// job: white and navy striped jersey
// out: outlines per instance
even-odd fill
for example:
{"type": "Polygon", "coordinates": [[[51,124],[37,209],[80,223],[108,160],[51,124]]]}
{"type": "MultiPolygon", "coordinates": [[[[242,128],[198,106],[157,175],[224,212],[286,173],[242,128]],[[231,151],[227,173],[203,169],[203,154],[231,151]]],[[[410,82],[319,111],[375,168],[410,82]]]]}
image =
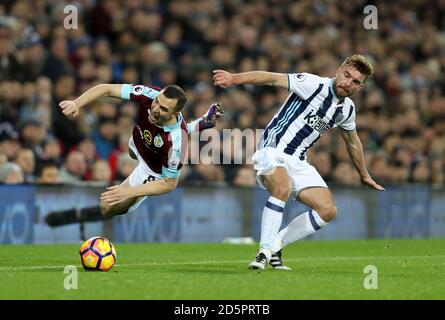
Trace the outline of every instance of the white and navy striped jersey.
{"type": "Polygon", "coordinates": [[[333,79],[321,77],[308,73],[298,73],[294,74],[288,74],[288,89],[291,93],[286,100],[280,109],[265,129],[260,143],[259,148],[270,147],[276,148],[287,154],[297,156],[301,160],[305,160],[307,150],[314,145],[323,133],[337,126],[347,131],[355,130],[355,109],[353,101],[347,97],[341,101],[335,94],[333,87],[333,79]]]}

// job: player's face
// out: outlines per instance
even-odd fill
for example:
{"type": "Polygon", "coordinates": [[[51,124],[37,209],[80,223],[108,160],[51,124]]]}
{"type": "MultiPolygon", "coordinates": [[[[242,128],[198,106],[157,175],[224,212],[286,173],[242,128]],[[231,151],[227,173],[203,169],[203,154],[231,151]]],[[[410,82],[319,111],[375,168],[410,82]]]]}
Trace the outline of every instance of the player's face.
{"type": "Polygon", "coordinates": [[[148,119],[151,123],[156,124],[162,126],[169,123],[172,119],[178,115],[178,112],[175,112],[176,102],[177,104],[177,99],[168,98],[164,95],[162,90],[159,95],[153,100],[152,105],[151,111],[148,119]]]}
{"type": "Polygon", "coordinates": [[[336,77],[334,82],[334,86],[335,92],[338,97],[348,97],[352,95],[365,86],[363,83],[367,77],[361,73],[355,68],[348,65],[343,67],[339,67],[336,72],[336,77]]]}

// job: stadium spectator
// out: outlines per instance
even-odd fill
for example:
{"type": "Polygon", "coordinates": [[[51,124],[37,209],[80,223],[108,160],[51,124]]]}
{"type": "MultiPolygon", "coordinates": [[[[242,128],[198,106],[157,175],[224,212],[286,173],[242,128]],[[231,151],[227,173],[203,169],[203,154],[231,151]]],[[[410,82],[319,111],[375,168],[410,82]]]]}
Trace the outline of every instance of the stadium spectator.
{"type": "Polygon", "coordinates": [[[117,162],[117,166],[116,173],[114,179],[115,181],[119,181],[121,182],[126,179],[125,178],[129,176],[134,169],[136,168],[137,162],[137,161],[131,158],[128,154],[129,153],[121,153],[118,157],[117,162]]]}
{"type": "Polygon", "coordinates": [[[316,152],[311,159],[311,164],[315,166],[322,177],[326,182],[330,182],[331,181],[331,177],[332,171],[333,170],[332,165],[331,154],[327,151],[319,150],[321,151],[316,152]]]}
{"type": "Polygon", "coordinates": [[[87,166],[86,159],[85,155],[79,151],[74,150],[69,152],[63,165],[60,171],[60,181],[63,183],[70,183],[75,182],[82,181],[87,170],[87,166]]]}
{"type": "Polygon", "coordinates": [[[256,174],[252,167],[248,166],[241,166],[236,172],[235,176],[233,180],[233,184],[234,186],[243,187],[254,187],[256,184],[256,174]]]}
{"type": "Polygon", "coordinates": [[[85,173],[83,177],[87,180],[91,180],[92,178],[92,172],[93,166],[97,159],[99,159],[99,156],[96,151],[96,145],[92,139],[90,138],[83,138],[79,143],[77,147],[77,150],[81,152],[84,155],[86,163],[87,168],[85,173]]]}
{"type": "Polygon", "coordinates": [[[127,154],[128,156],[129,148],[128,142],[130,139],[133,126],[132,128],[125,131],[121,130],[118,130],[120,133],[118,137],[118,146],[111,153],[108,158],[108,162],[112,173],[112,180],[116,180],[115,176],[116,176],[119,165],[118,163],[120,158],[122,154],[127,154]]]}
{"type": "Polygon", "coordinates": [[[435,187],[440,187],[444,185],[445,181],[445,162],[442,158],[438,157],[433,157],[431,163],[431,178],[432,182],[435,187]]]}
{"type": "Polygon", "coordinates": [[[16,77],[22,81],[30,81],[35,82],[39,77],[42,73],[45,61],[45,49],[43,44],[39,35],[35,33],[28,35],[17,45],[17,58],[20,63],[20,69],[16,77]]]}
{"type": "Polygon", "coordinates": [[[16,77],[19,73],[20,69],[19,63],[13,53],[13,49],[14,45],[12,35],[12,31],[10,25],[0,23],[0,81],[7,81],[17,79],[16,77]]]}
{"type": "Polygon", "coordinates": [[[117,131],[114,118],[105,117],[101,117],[98,121],[98,130],[92,133],[92,139],[95,145],[98,156],[102,159],[107,159],[110,155],[113,150],[116,146],[117,131]]]}
{"type": "Polygon", "coordinates": [[[18,153],[16,158],[14,162],[19,165],[22,171],[24,179],[24,182],[29,183],[33,183],[35,179],[34,177],[35,163],[35,158],[34,154],[31,149],[28,149],[24,148],[26,149],[21,149],[18,153]]]}
{"type": "Polygon", "coordinates": [[[40,121],[34,120],[27,120],[21,125],[20,130],[21,146],[27,148],[31,149],[37,157],[42,158],[44,153],[43,150],[44,141],[46,140],[48,133],[45,129],[40,121]]]}
{"type": "MultiPolygon", "coordinates": [[[[379,29],[368,30],[363,27],[363,3],[334,1],[327,4],[309,0],[281,0],[274,7],[268,0],[246,1],[183,0],[179,1],[83,1],[79,11],[78,28],[69,30],[63,28],[63,4],[56,5],[50,0],[9,2],[1,7],[0,16],[0,122],[9,121],[17,131],[29,114],[36,115],[49,135],[53,134],[61,141],[62,158],[93,130],[97,129],[96,116],[92,111],[76,122],[63,117],[57,107],[58,102],[71,99],[100,81],[111,77],[113,83],[167,83],[173,81],[185,89],[189,98],[187,116],[196,115],[200,103],[206,104],[206,100],[219,101],[226,107],[226,117],[220,128],[264,128],[284,99],[283,91],[243,86],[230,92],[201,90],[211,83],[210,69],[227,67],[241,72],[255,69],[282,72],[307,72],[333,77],[335,65],[353,52],[369,55],[375,67],[375,75],[366,88],[356,96],[356,104],[361,116],[356,121],[370,163],[374,154],[378,154],[375,163],[388,173],[379,173],[387,184],[408,182],[410,169],[418,157],[423,156],[434,171],[433,179],[444,175],[444,167],[433,163],[445,160],[445,57],[442,42],[445,10],[441,0],[394,3],[375,1],[379,14],[379,29]],[[392,162],[392,155],[405,158],[405,150],[399,151],[399,145],[405,145],[411,157],[408,163],[392,162]],[[34,87],[34,95],[29,95],[30,87],[34,87]]],[[[337,135],[333,135],[328,145],[315,149],[310,156],[316,158],[318,152],[330,154],[333,170],[343,162],[344,147],[337,135]]],[[[234,174],[225,174],[225,180],[233,183],[234,174]]],[[[443,178],[433,182],[443,186],[443,178]]],[[[8,155],[9,162],[15,158],[8,155]]]]}
{"type": "Polygon", "coordinates": [[[108,183],[111,181],[112,173],[107,161],[98,159],[94,163],[92,169],[92,181],[98,181],[108,183]]]}
{"type": "Polygon", "coordinates": [[[0,167],[8,161],[6,160],[8,160],[6,155],[0,152],[0,167]]]}
{"type": "Polygon", "coordinates": [[[18,132],[16,132],[11,124],[7,122],[0,123],[0,152],[6,156],[7,160],[11,161],[15,159],[20,148],[19,137],[18,132]]]}
{"type": "Polygon", "coordinates": [[[420,183],[431,183],[432,176],[431,175],[431,168],[430,168],[428,160],[426,158],[422,157],[413,163],[410,172],[410,177],[409,182],[420,183]]]}
{"type": "Polygon", "coordinates": [[[62,155],[62,151],[58,139],[54,138],[50,138],[46,140],[43,146],[43,155],[41,159],[42,160],[50,160],[56,163],[58,165],[56,166],[61,166],[63,162],[62,155]]]}
{"type": "Polygon", "coordinates": [[[73,67],[69,60],[68,42],[66,38],[61,36],[54,36],[51,40],[49,50],[49,54],[47,57],[42,71],[45,76],[49,77],[52,81],[56,81],[58,79],[62,76],[69,74],[73,74],[73,67]]]}
{"type": "Polygon", "coordinates": [[[359,186],[360,184],[360,178],[356,171],[354,169],[349,162],[342,162],[338,164],[333,172],[332,175],[335,181],[339,183],[344,185],[355,186],[359,186]]]}
{"type": "Polygon", "coordinates": [[[60,183],[59,170],[58,166],[55,162],[50,160],[45,160],[47,161],[43,161],[37,166],[36,171],[36,183],[39,184],[56,184],[60,183]]]}
{"type": "Polygon", "coordinates": [[[7,162],[1,166],[0,169],[0,183],[9,184],[19,184],[24,183],[24,180],[23,173],[19,165],[16,164],[11,162],[7,162]]]}
{"type": "Polygon", "coordinates": [[[63,150],[67,151],[74,147],[79,143],[83,136],[83,134],[76,122],[64,117],[58,106],[58,102],[73,97],[76,90],[76,80],[72,77],[68,75],[63,75],[54,82],[53,96],[51,108],[52,112],[53,128],[54,135],[63,143],[63,150]]]}
{"type": "Polygon", "coordinates": [[[222,166],[214,164],[210,156],[201,155],[200,159],[200,163],[195,165],[191,165],[190,168],[191,169],[188,175],[186,180],[191,183],[199,185],[204,185],[208,182],[220,183],[225,181],[225,174],[222,166]]]}

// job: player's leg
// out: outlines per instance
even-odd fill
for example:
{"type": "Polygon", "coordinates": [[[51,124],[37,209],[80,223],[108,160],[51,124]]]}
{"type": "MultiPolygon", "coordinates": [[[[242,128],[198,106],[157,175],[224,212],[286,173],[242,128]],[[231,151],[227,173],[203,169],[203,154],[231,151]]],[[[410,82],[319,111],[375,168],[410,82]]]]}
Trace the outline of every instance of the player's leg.
{"type": "MultiPolygon", "coordinates": [[[[45,221],[49,226],[54,227],[75,223],[94,222],[109,219],[115,215],[127,213],[129,208],[131,208],[140,198],[134,198],[117,205],[110,206],[101,201],[99,206],[95,206],[83,208],[75,208],[64,210],[49,212],[45,218],[45,221]]],[[[129,177],[120,184],[123,185],[129,186],[129,177]]]]}
{"type": "MultiPolygon", "coordinates": [[[[127,199],[126,201],[118,205],[110,206],[103,202],[98,206],[83,208],[74,208],[66,210],[50,212],[45,218],[46,223],[51,227],[55,227],[72,223],[93,222],[112,218],[112,216],[126,213],[136,209],[145,198],[145,197],[127,199]]],[[[140,161],[136,168],[133,171],[121,184],[125,186],[134,186],[143,184],[149,181],[155,180],[159,178],[159,175],[153,172],[143,163],[142,164],[131,137],[129,144],[129,153],[131,157],[140,161]]]]}
{"type": "Polygon", "coordinates": [[[322,187],[309,187],[302,190],[298,195],[298,200],[312,209],[301,214],[295,218],[284,228],[278,233],[273,246],[271,259],[269,263],[274,269],[285,270],[291,270],[290,268],[284,265],[282,258],[282,249],[286,246],[315,232],[336,216],[336,209],[332,195],[328,188],[322,187]]]}
{"type": "Polygon", "coordinates": [[[291,186],[291,180],[289,176],[285,161],[281,154],[276,149],[270,148],[258,149],[253,158],[254,166],[257,171],[257,181],[263,188],[267,189],[270,194],[263,210],[261,226],[260,248],[255,260],[249,266],[250,269],[264,269],[271,258],[273,244],[281,225],[285,205],[292,191],[291,186]]]}
{"type": "MultiPolygon", "coordinates": [[[[129,140],[129,150],[128,150],[130,157],[134,159],[139,161],[138,164],[131,174],[120,185],[128,187],[133,187],[141,185],[156,180],[161,179],[162,175],[154,172],[150,169],[138,152],[136,147],[134,143],[133,136],[129,140]]],[[[145,196],[143,197],[132,198],[127,200],[122,203],[112,206],[110,206],[105,203],[101,201],[100,206],[102,214],[107,217],[109,216],[125,214],[125,213],[130,212],[138,208],[141,203],[147,198],[145,196]]]]}
{"type": "Polygon", "coordinates": [[[265,188],[269,191],[270,195],[263,210],[261,226],[260,247],[259,251],[254,261],[249,264],[249,269],[264,269],[267,265],[271,258],[273,244],[282,222],[282,216],[284,211],[284,207],[291,193],[291,183],[286,168],[282,167],[277,167],[264,174],[259,176],[265,188]]]}
{"type": "MultiPolygon", "coordinates": [[[[139,160],[138,164],[131,174],[121,184],[121,186],[132,187],[139,186],[152,181],[158,180],[162,178],[162,175],[154,172],[149,168],[145,162],[139,160]]],[[[112,206],[110,206],[102,201],[100,205],[103,216],[110,216],[124,214],[136,210],[139,206],[146,198],[146,196],[141,197],[133,198],[127,200],[122,203],[112,206]]],[[[138,159],[141,157],[137,157],[138,159]]]]}
{"type": "Polygon", "coordinates": [[[327,188],[321,187],[309,187],[301,190],[297,198],[298,201],[306,205],[316,211],[318,217],[313,214],[316,218],[316,222],[320,222],[324,225],[336,217],[337,212],[335,203],[334,198],[331,191],[327,188]],[[319,216],[322,220],[318,219],[319,216]]]}
{"type": "Polygon", "coordinates": [[[296,199],[309,206],[312,209],[303,213],[298,216],[287,226],[278,233],[273,246],[273,252],[270,264],[276,269],[290,270],[283,263],[281,256],[281,250],[284,246],[309,235],[320,229],[331,218],[335,215],[335,207],[333,198],[326,184],[315,168],[305,161],[304,162],[294,158],[287,159],[292,188],[296,195],[296,199]]]}
{"type": "MultiPolygon", "coordinates": [[[[100,202],[100,206],[101,212],[104,217],[110,217],[116,215],[124,214],[128,212],[129,209],[133,206],[139,201],[141,200],[141,196],[136,198],[132,198],[128,199],[121,203],[111,206],[107,204],[102,201],[100,202]]],[[[130,177],[128,177],[119,185],[126,187],[130,187],[130,182],[129,184],[130,177]]]]}
{"type": "Polygon", "coordinates": [[[268,191],[269,191],[270,195],[264,208],[262,218],[260,249],[272,250],[273,244],[282,222],[282,217],[285,205],[292,191],[291,188],[291,182],[286,168],[282,167],[277,167],[273,169],[273,173],[260,176],[261,180],[268,191]]]}
{"type": "Polygon", "coordinates": [[[284,247],[321,229],[324,226],[336,216],[336,206],[331,192],[328,188],[322,187],[309,187],[300,191],[298,195],[297,200],[311,208],[310,210],[303,213],[298,216],[289,223],[289,225],[279,232],[274,244],[274,252],[280,251],[284,247]]]}

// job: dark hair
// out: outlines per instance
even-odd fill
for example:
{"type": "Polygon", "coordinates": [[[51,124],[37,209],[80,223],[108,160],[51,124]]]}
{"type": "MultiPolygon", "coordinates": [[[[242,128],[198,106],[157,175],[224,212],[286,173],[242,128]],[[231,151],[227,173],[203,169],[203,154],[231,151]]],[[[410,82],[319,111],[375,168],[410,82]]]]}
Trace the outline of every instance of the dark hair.
{"type": "Polygon", "coordinates": [[[183,89],[180,87],[176,85],[168,85],[163,89],[163,93],[167,98],[172,99],[177,99],[177,102],[175,108],[175,112],[181,111],[187,102],[187,97],[183,89]]]}
{"type": "Polygon", "coordinates": [[[53,167],[59,168],[57,164],[54,160],[49,159],[47,160],[42,160],[36,167],[35,171],[35,175],[36,177],[40,177],[43,173],[45,169],[53,167]]]}

